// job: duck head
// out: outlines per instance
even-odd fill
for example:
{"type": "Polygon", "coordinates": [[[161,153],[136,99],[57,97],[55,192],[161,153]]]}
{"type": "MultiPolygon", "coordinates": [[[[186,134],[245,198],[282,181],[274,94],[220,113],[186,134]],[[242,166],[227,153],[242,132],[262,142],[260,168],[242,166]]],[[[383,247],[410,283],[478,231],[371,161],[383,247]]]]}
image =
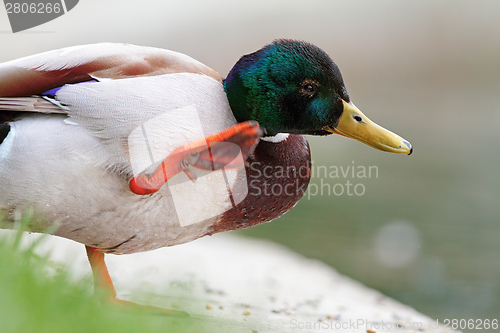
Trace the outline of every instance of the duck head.
{"type": "Polygon", "coordinates": [[[223,84],[232,110],[238,122],[249,120],[257,120],[270,136],[279,133],[321,135],[337,134],[357,140],[382,151],[403,154],[411,154],[412,150],[411,144],[399,136],[381,127],[370,120],[351,102],[338,67],[324,51],[309,43],[295,40],[279,39],[253,53],[243,56],[232,69],[223,84]]]}

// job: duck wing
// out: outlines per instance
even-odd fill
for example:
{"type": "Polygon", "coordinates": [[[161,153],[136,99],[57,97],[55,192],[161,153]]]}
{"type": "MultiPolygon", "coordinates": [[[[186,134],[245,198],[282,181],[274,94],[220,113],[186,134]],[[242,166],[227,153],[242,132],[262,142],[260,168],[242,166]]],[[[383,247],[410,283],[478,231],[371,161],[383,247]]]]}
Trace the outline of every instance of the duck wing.
{"type": "MultiPolygon", "coordinates": [[[[218,73],[195,59],[180,53],[161,49],[124,44],[106,43],[71,47],[43,53],[0,64],[0,119],[4,122],[27,113],[64,114],[68,116],[64,123],[85,128],[91,136],[97,139],[107,152],[107,166],[128,175],[137,175],[149,166],[162,162],[176,149],[223,131],[236,124],[222,85],[222,78],[218,73]]],[[[244,136],[246,144],[240,144],[244,159],[252,152],[258,141],[257,128],[254,124],[249,136],[244,136]]],[[[217,140],[230,140],[231,136],[217,135],[217,140]]],[[[230,157],[229,149],[219,149],[230,157]]],[[[199,165],[205,165],[206,159],[200,159],[199,165]]],[[[180,158],[176,158],[177,164],[182,162],[180,158]]],[[[173,169],[179,169],[179,165],[173,165],[173,169]]],[[[187,157],[192,151],[188,155],[187,150],[182,157],[187,157]]]]}
{"type": "Polygon", "coordinates": [[[223,80],[217,72],[198,61],[186,55],[174,51],[128,44],[102,43],[70,47],[46,52],[10,61],[0,64],[0,97],[16,97],[37,95],[54,88],[69,84],[87,81],[93,78],[104,79],[120,79],[144,76],[151,76],[175,73],[192,73],[203,74],[213,78],[218,81],[223,80]]]}

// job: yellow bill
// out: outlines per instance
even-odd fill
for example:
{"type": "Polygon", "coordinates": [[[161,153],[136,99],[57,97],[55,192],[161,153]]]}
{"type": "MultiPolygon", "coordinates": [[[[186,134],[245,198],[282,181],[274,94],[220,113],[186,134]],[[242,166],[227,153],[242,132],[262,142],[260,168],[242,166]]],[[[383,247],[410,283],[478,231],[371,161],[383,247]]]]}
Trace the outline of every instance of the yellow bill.
{"type": "Polygon", "coordinates": [[[412,146],[408,141],[378,125],[365,116],[354,104],[343,101],[344,106],[344,110],[336,128],[328,127],[324,130],[360,141],[376,149],[388,152],[408,155],[412,153],[412,146]]]}

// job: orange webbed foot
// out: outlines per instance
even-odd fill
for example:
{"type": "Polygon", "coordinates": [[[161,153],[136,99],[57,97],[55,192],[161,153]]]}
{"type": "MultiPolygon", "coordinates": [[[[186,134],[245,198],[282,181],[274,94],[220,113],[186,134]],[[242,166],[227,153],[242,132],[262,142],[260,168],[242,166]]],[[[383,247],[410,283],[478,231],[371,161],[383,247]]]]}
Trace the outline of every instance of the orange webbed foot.
{"type": "Polygon", "coordinates": [[[175,317],[189,317],[189,314],[183,311],[165,309],[152,306],[137,304],[129,301],[121,300],[116,298],[116,292],[105,263],[104,258],[104,253],[97,248],[86,246],[88,259],[92,269],[94,280],[94,286],[95,292],[105,296],[104,299],[118,306],[123,309],[139,311],[144,310],[153,313],[175,317]]]}
{"type": "Polygon", "coordinates": [[[173,151],[161,164],[150,177],[140,173],[129,182],[129,186],[132,192],[142,195],[154,193],[159,190],[161,186],[178,173],[183,172],[194,182],[196,179],[196,175],[190,168],[191,166],[199,169],[214,171],[224,167],[229,168],[233,168],[244,167],[241,165],[254,150],[263,134],[263,131],[256,121],[248,121],[239,123],[220,132],[182,146],[173,151]],[[241,153],[242,159],[237,158],[241,153]]]}
{"type": "Polygon", "coordinates": [[[149,313],[152,313],[161,315],[165,315],[171,317],[185,318],[190,317],[188,313],[183,311],[167,309],[147,305],[143,305],[128,301],[118,299],[115,297],[109,297],[108,299],[112,304],[116,305],[122,309],[128,310],[139,311],[145,311],[149,313]]]}

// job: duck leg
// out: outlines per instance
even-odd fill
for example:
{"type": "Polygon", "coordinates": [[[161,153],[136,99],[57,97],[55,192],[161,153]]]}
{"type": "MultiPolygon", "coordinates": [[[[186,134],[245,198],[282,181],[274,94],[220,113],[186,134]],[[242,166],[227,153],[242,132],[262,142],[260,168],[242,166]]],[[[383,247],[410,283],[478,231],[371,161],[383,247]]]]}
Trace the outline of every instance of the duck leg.
{"type": "Polygon", "coordinates": [[[134,194],[144,195],[153,193],[157,191],[172,177],[181,172],[185,172],[188,177],[192,180],[196,180],[196,174],[190,168],[191,166],[199,169],[214,171],[224,167],[231,168],[235,168],[244,167],[243,163],[254,150],[263,134],[263,131],[256,121],[247,121],[230,127],[221,132],[210,135],[202,139],[189,143],[178,148],[171,153],[161,164],[152,175],[148,176],[141,173],[130,180],[129,187],[134,194]]]}
{"type": "Polygon", "coordinates": [[[94,288],[95,292],[98,291],[103,292],[111,299],[116,298],[116,292],[105,263],[104,258],[104,253],[96,248],[88,246],[84,246],[86,247],[87,256],[93,273],[94,283],[94,288]]]}
{"type": "Polygon", "coordinates": [[[115,289],[104,260],[104,252],[103,252],[96,248],[92,247],[86,245],[87,256],[93,273],[94,283],[94,291],[102,292],[112,303],[131,309],[142,309],[174,317],[190,317],[186,312],[159,308],[151,306],[141,305],[131,302],[117,299],[115,289]]]}

